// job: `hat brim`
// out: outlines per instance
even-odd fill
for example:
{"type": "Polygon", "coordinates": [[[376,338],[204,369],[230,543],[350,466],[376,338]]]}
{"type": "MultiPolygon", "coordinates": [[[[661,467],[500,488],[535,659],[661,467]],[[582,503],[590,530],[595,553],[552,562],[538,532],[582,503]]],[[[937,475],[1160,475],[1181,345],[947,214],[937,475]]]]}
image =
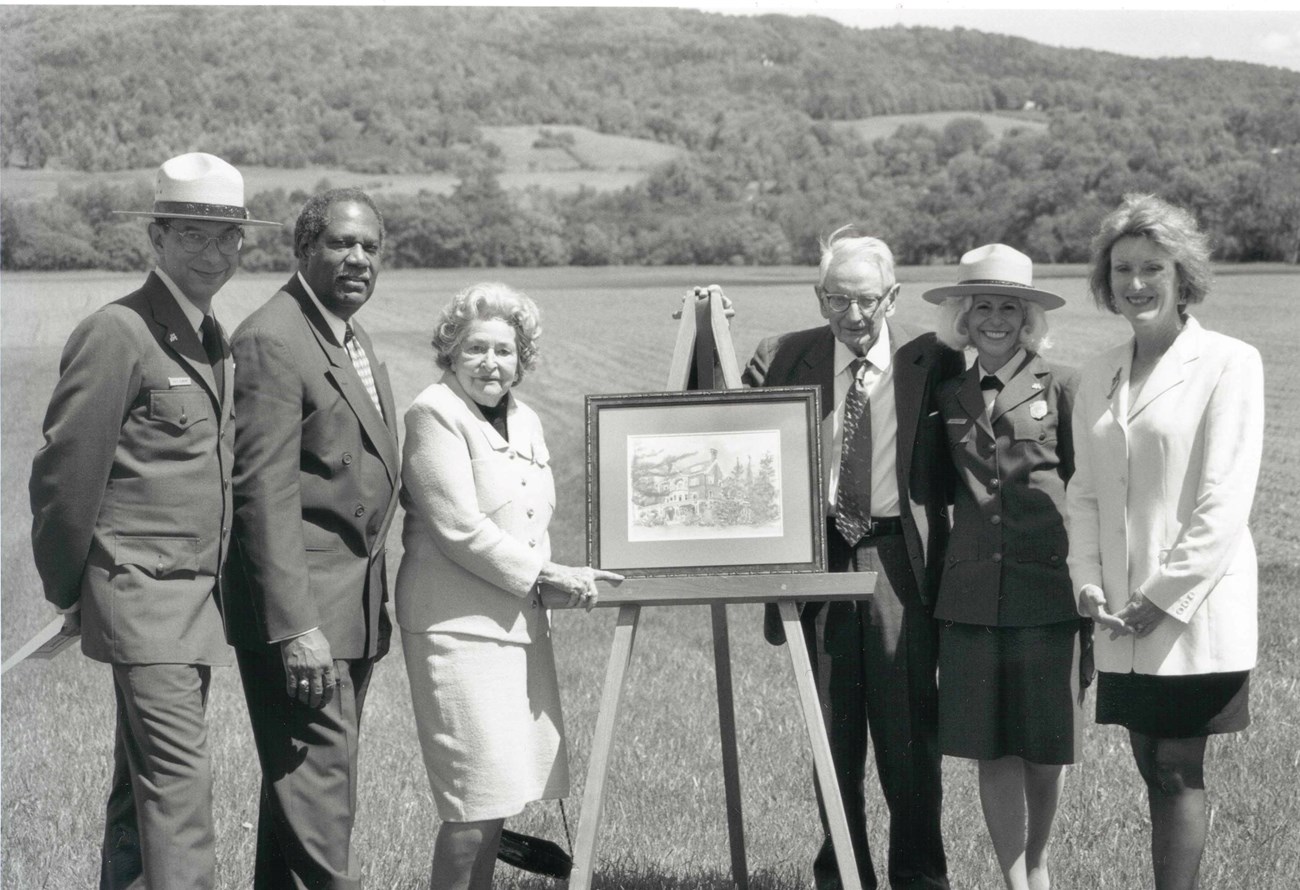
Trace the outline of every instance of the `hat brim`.
{"type": "Polygon", "coordinates": [[[125,216],[158,219],[166,218],[229,223],[242,226],[273,226],[278,227],[283,225],[279,222],[258,220],[252,219],[242,219],[234,217],[193,214],[167,213],[148,211],[128,211],[116,210],[111,213],[125,216]]]}
{"type": "Polygon", "coordinates": [[[990,283],[974,283],[946,286],[927,290],[922,295],[924,300],[934,304],[939,304],[950,298],[980,295],[990,295],[1011,296],[1037,303],[1046,310],[1056,309],[1064,306],[1066,301],[1057,294],[1030,287],[990,283]]]}

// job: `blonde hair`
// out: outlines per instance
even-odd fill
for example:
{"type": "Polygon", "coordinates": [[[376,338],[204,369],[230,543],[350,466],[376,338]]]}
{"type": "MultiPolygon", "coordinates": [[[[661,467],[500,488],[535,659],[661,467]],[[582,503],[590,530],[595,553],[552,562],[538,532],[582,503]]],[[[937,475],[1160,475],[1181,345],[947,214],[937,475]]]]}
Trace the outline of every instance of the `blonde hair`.
{"type": "MultiPolygon", "coordinates": [[[[970,346],[968,317],[976,295],[950,296],[937,306],[940,317],[936,335],[941,342],[954,349],[962,350],[970,346]]],[[[1047,312],[1042,306],[1033,300],[1018,298],[1025,312],[1025,322],[1019,333],[1019,345],[1031,352],[1038,353],[1050,348],[1051,342],[1048,332],[1047,312]]]]}

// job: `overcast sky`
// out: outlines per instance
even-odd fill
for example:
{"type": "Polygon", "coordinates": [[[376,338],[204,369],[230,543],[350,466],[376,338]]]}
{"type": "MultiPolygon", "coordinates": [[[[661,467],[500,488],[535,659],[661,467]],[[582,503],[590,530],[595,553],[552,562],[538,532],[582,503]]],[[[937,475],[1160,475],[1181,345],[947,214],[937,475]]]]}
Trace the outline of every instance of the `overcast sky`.
{"type": "Polygon", "coordinates": [[[1231,9],[1224,3],[1127,2],[1120,10],[1117,3],[1091,4],[1067,3],[1044,9],[1045,3],[1006,2],[977,4],[971,2],[883,3],[873,0],[850,7],[844,0],[779,4],[721,0],[711,3],[672,4],[735,14],[781,13],[793,15],[816,14],[856,27],[873,28],[895,25],[953,28],[958,26],[988,32],[1013,35],[1054,46],[1089,48],[1145,57],[1201,57],[1252,62],[1300,71],[1300,12],[1295,11],[1296,2],[1245,2],[1231,9]]]}

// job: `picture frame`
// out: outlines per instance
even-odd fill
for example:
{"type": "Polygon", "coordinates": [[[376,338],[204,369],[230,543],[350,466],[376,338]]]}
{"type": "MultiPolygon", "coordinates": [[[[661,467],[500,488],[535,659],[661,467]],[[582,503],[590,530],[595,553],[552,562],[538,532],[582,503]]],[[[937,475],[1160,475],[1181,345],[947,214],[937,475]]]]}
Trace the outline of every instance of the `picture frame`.
{"type": "Polygon", "coordinates": [[[598,395],[586,396],[588,564],[632,577],[823,572],[825,568],[825,513],[821,466],[821,417],[819,388],[805,386],[749,389],[598,395]]]}

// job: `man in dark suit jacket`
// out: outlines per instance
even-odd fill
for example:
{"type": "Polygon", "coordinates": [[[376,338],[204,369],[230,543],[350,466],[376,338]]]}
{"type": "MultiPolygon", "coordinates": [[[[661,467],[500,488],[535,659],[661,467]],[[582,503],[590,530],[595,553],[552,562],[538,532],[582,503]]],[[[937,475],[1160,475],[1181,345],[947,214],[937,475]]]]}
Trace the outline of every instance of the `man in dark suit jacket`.
{"type": "Polygon", "coordinates": [[[349,852],[356,800],[359,725],[372,666],[387,651],[391,627],[386,609],[385,538],[397,504],[399,457],[391,386],[367,334],[352,318],[372,294],[379,271],[384,231],[380,214],[364,191],[345,189],[326,192],[307,201],[294,227],[298,273],[273,297],[244,321],[232,339],[236,366],[235,532],[225,609],[227,636],[235,647],[263,773],[254,887],[270,890],[359,887],[360,868],[349,852]]]}
{"type": "MultiPolygon", "coordinates": [[[[944,507],[942,426],[930,403],[938,382],[961,371],[963,358],[928,334],[919,336],[886,319],[893,313],[899,288],[888,246],[845,226],[825,242],[816,293],[826,326],[773,337],[761,342],[742,377],[751,386],[814,385],[821,387],[823,455],[828,507],[828,570],[879,572],[873,597],[860,602],[806,604],[802,617],[858,867],[865,887],[877,887],[866,835],[864,784],[868,731],[873,742],[879,776],[890,815],[888,879],[891,888],[947,888],[946,860],[940,833],[941,779],[937,738],[937,629],[930,616],[949,525],[944,507]],[[846,492],[841,468],[846,442],[871,459],[856,491],[846,492]],[[849,424],[857,432],[844,436],[847,395],[856,384],[867,396],[866,416],[849,424]],[[860,509],[871,506],[848,541],[837,517],[851,497],[860,509]]],[[[819,794],[825,840],[813,864],[819,890],[842,886],[819,794]]],[[[767,606],[764,633],[774,645],[785,641],[775,606],[767,606]]]]}
{"type": "Polygon", "coordinates": [[[277,224],[248,219],[239,171],[215,156],[192,152],[166,161],[159,170],[154,208],[128,215],[150,217],[149,236],[158,262],[141,289],[105,306],[79,323],[66,344],[43,427],[44,443],[35,457],[29,487],[33,516],[32,544],[46,598],[65,613],[65,629],[80,628],[84,655],[112,666],[116,704],[114,764],[101,857],[100,888],[202,889],[214,886],[212,778],[205,714],[212,666],[230,663],[218,608],[231,513],[233,370],[225,337],[211,312],[213,297],[237,270],[244,226],[277,224]]]}

